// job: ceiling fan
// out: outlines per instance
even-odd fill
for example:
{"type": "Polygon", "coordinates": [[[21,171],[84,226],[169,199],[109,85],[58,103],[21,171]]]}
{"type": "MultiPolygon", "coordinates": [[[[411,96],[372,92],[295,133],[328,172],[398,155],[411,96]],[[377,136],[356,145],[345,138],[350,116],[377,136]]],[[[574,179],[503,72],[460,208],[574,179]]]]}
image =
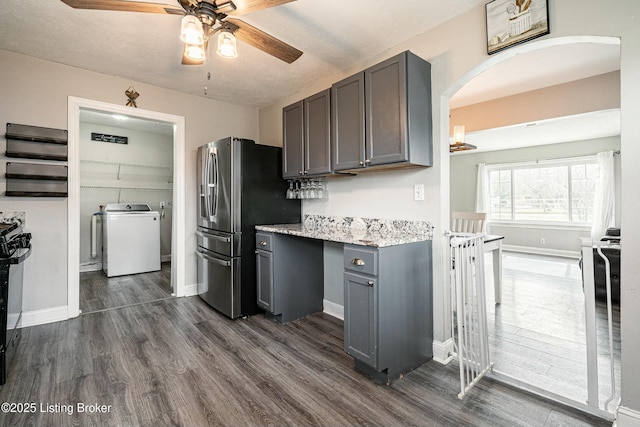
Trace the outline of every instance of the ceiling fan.
{"type": "Polygon", "coordinates": [[[210,37],[219,32],[217,53],[222,56],[229,57],[237,57],[236,44],[236,38],[269,54],[288,63],[292,63],[300,57],[303,52],[243,21],[233,17],[295,1],[289,0],[178,0],[179,7],[165,4],[123,0],[60,0],[74,9],[89,9],[182,15],[181,39],[185,44],[182,61],[186,65],[198,65],[204,63],[205,55],[210,37]]]}

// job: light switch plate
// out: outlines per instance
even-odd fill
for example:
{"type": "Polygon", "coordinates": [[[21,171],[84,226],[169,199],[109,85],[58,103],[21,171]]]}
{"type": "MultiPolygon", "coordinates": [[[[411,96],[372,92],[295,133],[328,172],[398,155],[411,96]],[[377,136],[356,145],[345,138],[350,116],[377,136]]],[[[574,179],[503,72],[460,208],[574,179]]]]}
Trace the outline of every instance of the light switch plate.
{"type": "Polygon", "coordinates": [[[417,201],[424,201],[424,184],[415,184],[414,187],[414,200],[417,201]]]}

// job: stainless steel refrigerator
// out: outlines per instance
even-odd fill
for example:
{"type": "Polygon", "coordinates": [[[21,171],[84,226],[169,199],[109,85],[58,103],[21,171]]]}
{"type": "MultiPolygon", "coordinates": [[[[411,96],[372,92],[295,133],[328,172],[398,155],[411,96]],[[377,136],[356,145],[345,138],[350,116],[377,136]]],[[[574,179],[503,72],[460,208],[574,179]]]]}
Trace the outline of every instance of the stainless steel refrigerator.
{"type": "Polygon", "coordinates": [[[203,300],[220,312],[231,318],[241,317],[258,313],[257,300],[255,256],[255,225],[264,224],[297,223],[301,221],[300,201],[286,199],[287,182],[281,178],[282,164],[281,148],[255,144],[252,140],[230,137],[199,147],[197,167],[199,197],[198,202],[197,245],[197,281],[198,293],[203,300]]]}

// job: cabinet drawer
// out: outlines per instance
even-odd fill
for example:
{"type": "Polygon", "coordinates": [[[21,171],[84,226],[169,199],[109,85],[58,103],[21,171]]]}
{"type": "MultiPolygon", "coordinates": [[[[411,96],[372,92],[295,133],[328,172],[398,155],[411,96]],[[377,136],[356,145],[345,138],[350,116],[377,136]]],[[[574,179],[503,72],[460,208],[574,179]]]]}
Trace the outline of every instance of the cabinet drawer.
{"type": "Polygon", "coordinates": [[[372,275],[377,275],[378,269],[378,250],[375,248],[371,248],[353,245],[345,245],[344,250],[344,265],[345,271],[352,271],[372,275]]]}
{"type": "Polygon", "coordinates": [[[268,251],[272,251],[272,240],[273,236],[271,234],[263,233],[258,232],[257,234],[256,232],[256,249],[258,249],[268,251]]]}

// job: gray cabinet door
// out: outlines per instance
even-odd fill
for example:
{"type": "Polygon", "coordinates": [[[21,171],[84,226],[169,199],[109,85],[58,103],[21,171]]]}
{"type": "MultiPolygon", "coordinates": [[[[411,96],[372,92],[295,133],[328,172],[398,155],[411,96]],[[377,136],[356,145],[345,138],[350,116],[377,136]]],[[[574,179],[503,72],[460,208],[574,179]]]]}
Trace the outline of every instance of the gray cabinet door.
{"type": "Polygon", "coordinates": [[[376,279],[346,272],[344,276],[345,295],[344,308],[344,344],[345,352],[377,369],[377,322],[376,279]]]}
{"type": "Polygon", "coordinates": [[[271,252],[260,250],[256,250],[256,257],[257,289],[257,305],[265,310],[275,314],[274,293],[273,259],[273,256],[271,252]]]}
{"type": "Polygon", "coordinates": [[[366,155],[365,161],[369,166],[408,161],[407,104],[406,53],[386,60],[364,71],[365,89],[366,155]]]}
{"type": "Polygon", "coordinates": [[[304,157],[303,153],[304,139],[304,125],[303,100],[283,108],[283,178],[294,178],[302,176],[304,169],[304,157]]]}
{"type": "Polygon", "coordinates": [[[334,171],[346,170],[359,168],[364,165],[365,155],[364,151],[365,143],[364,83],[364,73],[359,73],[332,85],[331,93],[331,126],[332,132],[331,139],[334,171]]]}
{"type": "Polygon", "coordinates": [[[311,176],[316,175],[322,175],[331,173],[331,166],[330,125],[330,90],[328,89],[303,100],[305,121],[304,138],[305,175],[311,176]]]}

